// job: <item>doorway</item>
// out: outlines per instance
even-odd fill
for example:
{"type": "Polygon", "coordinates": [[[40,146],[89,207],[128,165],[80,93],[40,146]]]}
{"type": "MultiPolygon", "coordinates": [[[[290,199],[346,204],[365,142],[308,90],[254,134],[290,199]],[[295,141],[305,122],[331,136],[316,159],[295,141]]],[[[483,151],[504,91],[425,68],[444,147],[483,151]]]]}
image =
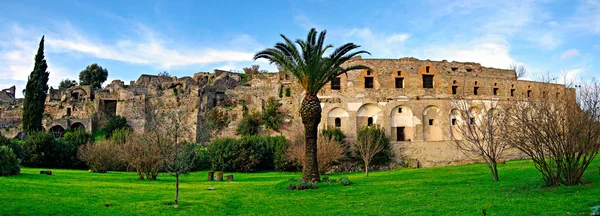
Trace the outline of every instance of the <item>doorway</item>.
{"type": "Polygon", "coordinates": [[[397,141],[405,141],[405,127],[397,127],[396,130],[396,135],[397,141]]]}

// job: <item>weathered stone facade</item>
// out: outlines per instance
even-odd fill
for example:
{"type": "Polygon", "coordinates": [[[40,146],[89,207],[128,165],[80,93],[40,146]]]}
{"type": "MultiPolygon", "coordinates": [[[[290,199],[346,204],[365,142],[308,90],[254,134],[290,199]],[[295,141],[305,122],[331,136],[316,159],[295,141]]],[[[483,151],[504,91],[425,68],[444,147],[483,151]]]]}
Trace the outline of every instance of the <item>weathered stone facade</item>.
{"type": "MultiPolygon", "coordinates": [[[[351,141],[355,140],[357,132],[362,126],[376,124],[383,127],[392,140],[397,159],[417,161],[422,167],[464,163],[473,161],[448,144],[449,132],[452,127],[452,110],[451,101],[461,99],[475,106],[479,104],[496,104],[506,101],[537,99],[561,95],[575,96],[574,89],[567,89],[563,85],[517,80],[515,71],[484,67],[476,63],[419,60],[414,58],[388,59],[366,59],[356,58],[347,63],[367,65],[373,70],[352,71],[332,83],[326,85],[319,94],[323,110],[320,128],[339,127],[351,141]]],[[[83,127],[89,131],[95,131],[103,126],[111,114],[125,116],[136,133],[144,132],[145,114],[179,107],[185,110],[187,118],[185,122],[191,132],[187,140],[199,140],[204,129],[199,125],[209,109],[222,109],[230,120],[226,128],[217,131],[217,137],[236,137],[235,129],[245,110],[261,112],[268,97],[281,98],[282,110],[287,116],[279,133],[263,129],[262,134],[282,134],[288,136],[293,133],[298,133],[296,125],[301,123],[298,111],[303,95],[303,90],[290,74],[280,73],[255,73],[250,80],[243,80],[241,75],[225,71],[216,70],[212,73],[200,72],[191,77],[163,77],[143,74],[137,81],[131,81],[128,85],[119,80],[114,80],[103,89],[94,90],[89,86],[78,86],[65,90],[50,90],[48,97],[44,122],[46,129],[57,131],[75,127],[83,127]]],[[[5,129],[12,124],[11,135],[3,131],[6,136],[14,136],[16,125],[20,124],[20,101],[13,99],[0,105],[0,122],[5,129]]],[[[518,158],[522,156],[514,151],[507,158],[518,158]]]]}

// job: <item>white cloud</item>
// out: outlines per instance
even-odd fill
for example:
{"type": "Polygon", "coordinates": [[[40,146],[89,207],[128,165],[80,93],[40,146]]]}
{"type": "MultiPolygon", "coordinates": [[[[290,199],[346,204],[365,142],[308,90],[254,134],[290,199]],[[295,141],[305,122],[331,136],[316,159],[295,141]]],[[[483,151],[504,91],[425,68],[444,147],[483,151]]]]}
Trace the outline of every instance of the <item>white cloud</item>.
{"type": "MultiPolygon", "coordinates": [[[[78,72],[58,63],[55,56],[67,54],[74,56],[81,56],[119,61],[132,64],[147,65],[161,70],[179,67],[212,65],[225,62],[236,67],[240,67],[236,63],[252,64],[252,57],[256,51],[264,47],[248,35],[240,35],[222,43],[203,47],[191,46],[181,42],[173,42],[148,28],[142,25],[137,25],[134,29],[134,34],[111,42],[98,39],[84,33],[69,23],[56,24],[52,31],[45,29],[12,23],[3,26],[5,31],[0,32],[0,70],[1,88],[10,87],[14,83],[18,85],[16,89],[23,89],[24,85],[19,83],[27,80],[29,74],[33,68],[33,58],[38,48],[39,38],[42,34],[46,34],[45,55],[49,62],[50,79],[48,85],[57,87],[60,80],[67,78],[76,79],[78,72]]],[[[265,69],[272,69],[273,67],[261,62],[265,69]]],[[[241,68],[228,68],[229,69],[242,69],[241,68]]]]}
{"type": "Polygon", "coordinates": [[[429,45],[424,48],[421,58],[426,58],[436,60],[440,60],[445,59],[449,61],[476,62],[488,67],[503,68],[507,68],[510,64],[516,62],[510,55],[510,46],[507,41],[500,37],[488,37],[486,38],[477,39],[466,43],[453,43],[441,45],[429,45]]]}
{"type": "Polygon", "coordinates": [[[352,29],[337,30],[333,32],[334,41],[351,41],[363,47],[360,48],[366,50],[376,57],[389,57],[394,58],[408,54],[404,49],[404,44],[410,37],[410,35],[405,33],[391,33],[393,34],[377,33],[373,32],[370,28],[354,28],[352,29]],[[342,40],[335,40],[339,38],[342,40]]]}
{"type": "Polygon", "coordinates": [[[575,49],[570,49],[566,51],[560,55],[560,58],[564,60],[564,59],[568,59],[568,58],[576,56],[580,54],[579,50],[575,49]]]}

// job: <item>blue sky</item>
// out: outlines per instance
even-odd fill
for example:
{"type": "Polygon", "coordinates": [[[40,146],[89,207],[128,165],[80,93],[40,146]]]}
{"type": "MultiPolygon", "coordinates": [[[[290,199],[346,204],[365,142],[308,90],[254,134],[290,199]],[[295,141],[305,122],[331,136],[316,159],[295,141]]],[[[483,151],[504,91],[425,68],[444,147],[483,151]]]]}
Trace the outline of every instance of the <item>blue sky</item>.
{"type": "Polygon", "coordinates": [[[190,76],[199,71],[210,71],[214,69],[239,70],[252,64],[260,64],[263,69],[276,70],[265,61],[252,62],[253,54],[280,41],[280,32],[291,38],[303,38],[311,27],[328,30],[327,42],[337,46],[348,41],[360,44],[376,58],[415,57],[419,59],[469,61],[492,67],[506,68],[512,63],[524,65],[528,70],[530,79],[546,74],[563,79],[583,80],[598,76],[600,45],[600,0],[568,1],[504,1],[487,1],[471,0],[449,1],[436,0],[426,1],[330,1],[120,1],[113,0],[101,1],[63,0],[59,1],[3,1],[0,12],[0,89],[15,85],[20,93],[33,67],[33,59],[41,36],[46,35],[45,51],[50,73],[50,85],[56,87],[63,78],[77,79],[80,71],[94,62],[108,69],[109,79],[134,80],[141,74],[156,74],[165,70],[176,76],[190,76]]]}

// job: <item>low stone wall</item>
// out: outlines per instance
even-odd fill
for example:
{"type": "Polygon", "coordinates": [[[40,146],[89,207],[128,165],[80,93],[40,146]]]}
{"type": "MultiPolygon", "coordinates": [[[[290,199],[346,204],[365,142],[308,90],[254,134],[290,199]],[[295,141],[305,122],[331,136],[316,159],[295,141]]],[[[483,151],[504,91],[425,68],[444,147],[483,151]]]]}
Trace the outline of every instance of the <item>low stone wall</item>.
{"type": "MultiPolygon", "coordinates": [[[[478,162],[483,162],[483,160],[477,155],[469,157],[454,146],[450,142],[442,141],[414,141],[410,142],[392,142],[392,147],[397,161],[410,160],[416,160],[419,167],[429,167],[442,166],[457,165],[478,162]]],[[[526,158],[528,157],[526,155],[516,149],[507,149],[502,160],[510,160],[526,158]]]]}

